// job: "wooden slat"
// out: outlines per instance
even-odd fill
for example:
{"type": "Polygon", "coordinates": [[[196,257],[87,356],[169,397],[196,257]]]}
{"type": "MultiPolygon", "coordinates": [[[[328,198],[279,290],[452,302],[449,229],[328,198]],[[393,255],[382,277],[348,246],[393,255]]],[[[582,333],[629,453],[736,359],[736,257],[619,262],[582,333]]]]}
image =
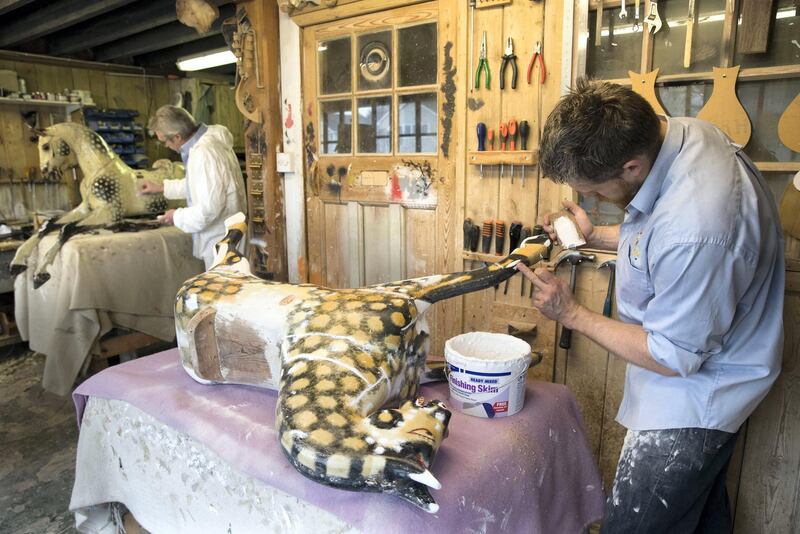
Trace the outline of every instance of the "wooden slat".
{"type": "Polygon", "coordinates": [[[332,8],[322,7],[310,7],[292,15],[292,19],[298,26],[302,27],[327,23],[361,15],[376,13],[387,10],[416,4],[424,2],[426,0],[371,0],[367,2],[355,0],[341,0],[336,7],[332,8]]]}
{"type": "Polygon", "coordinates": [[[744,54],[763,53],[767,51],[770,26],[772,21],[774,0],[742,0],[740,9],[741,21],[740,27],[737,32],[737,51],[744,54]]]}
{"type": "MultiPolygon", "coordinates": [[[[402,227],[398,228],[390,224],[390,208],[386,206],[363,206],[363,224],[364,284],[370,285],[402,279],[402,277],[392,278],[392,248],[393,234],[396,239],[402,240],[402,227]]],[[[357,205],[355,202],[350,205],[357,205]]]]}
{"type": "Polygon", "coordinates": [[[323,207],[325,215],[323,229],[324,229],[325,261],[326,266],[325,271],[327,275],[325,280],[321,282],[313,282],[321,285],[336,288],[343,288],[350,287],[349,270],[349,257],[351,253],[350,245],[347,206],[339,204],[328,204],[323,207]]]}

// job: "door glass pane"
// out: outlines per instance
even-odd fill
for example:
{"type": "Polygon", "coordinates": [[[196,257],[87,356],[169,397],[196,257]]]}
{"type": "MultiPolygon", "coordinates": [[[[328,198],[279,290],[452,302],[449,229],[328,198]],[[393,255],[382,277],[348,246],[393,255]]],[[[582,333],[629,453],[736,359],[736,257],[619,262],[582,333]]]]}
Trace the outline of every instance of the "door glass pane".
{"type": "Polygon", "coordinates": [[[410,86],[432,84],[436,84],[436,64],[437,40],[436,23],[430,23],[411,27],[403,28],[398,30],[399,67],[399,86],[410,86]]]}
{"type": "MultiPolygon", "coordinates": [[[[616,8],[611,7],[606,3],[603,12],[603,23],[600,46],[596,46],[596,11],[590,11],[588,20],[589,32],[587,47],[587,59],[586,66],[587,74],[593,77],[605,79],[627,78],[629,69],[636,72],[640,71],[642,40],[642,15],[640,11],[640,21],[638,31],[633,31],[634,12],[632,7],[628,9],[628,17],[623,20],[619,19],[620,8],[618,2],[616,8]]],[[[643,1],[640,10],[645,5],[643,1]]]]}
{"type": "Polygon", "coordinates": [[[660,75],[710,71],[712,67],[720,65],[725,4],[725,0],[696,0],[697,18],[694,25],[690,67],[683,67],[688,15],[688,1],[658,1],[658,12],[663,23],[661,30],[655,34],[653,53],[653,65],[660,67],[660,75]]]}
{"type": "Polygon", "coordinates": [[[362,35],[358,36],[358,51],[359,63],[358,90],[383,89],[390,88],[392,84],[392,34],[390,30],[377,33],[362,35]]]}
{"type": "Polygon", "coordinates": [[[423,94],[403,95],[399,96],[399,103],[398,120],[399,124],[398,143],[398,152],[403,153],[435,153],[437,142],[437,92],[423,94]]]}
{"type": "Polygon", "coordinates": [[[352,70],[351,42],[350,37],[327,41],[323,41],[318,44],[319,72],[321,84],[321,94],[331,94],[351,92],[352,70]]]}
{"type": "Polygon", "coordinates": [[[761,67],[767,67],[792,64],[796,65],[800,64],[800,24],[800,6],[796,0],[778,0],[775,12],[775,19],[771,28],[766,52],[759,54],[744,54],[736,53],[734,64],[740,64],[742,68],[761,67]]]}
{"type": "Polygon", "coordinates": [[[323,102],[321,106],[320,143],[320,152],[324,154],[333,154],[352,153],[351,141],[352,137],[352,120],[351,99],[343,100],[323,102]]]}
{"type": "Polygon", "coordinates": [[[358,99],[358,153],[391,153],[392,149],[391,142],[392,115],[391,110],[391,96],[383,96],[379,97],[358,99]]]}

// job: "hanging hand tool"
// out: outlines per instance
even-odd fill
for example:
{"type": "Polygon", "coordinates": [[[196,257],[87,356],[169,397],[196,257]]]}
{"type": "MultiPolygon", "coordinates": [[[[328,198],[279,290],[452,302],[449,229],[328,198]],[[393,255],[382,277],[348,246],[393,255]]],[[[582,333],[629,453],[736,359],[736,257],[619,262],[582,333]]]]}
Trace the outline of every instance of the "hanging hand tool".
{"type": "Polygon", "coordinates": [[[619,14],[619,18],[623,20],[627,18],[627,15],[626,0],[621,0],[621,9],[619,14]]]}
{"type": "MultiPolygon", "coordinates": [[[[523,120],[519,124],[519,130],[521,149],[523,151],[527,150],[527,141],[529,133],[529,126],[528,122],[523,120]]],[[[522,185],[524,188],[525,172],[526,167],[523,163],[522,168],[522,185]]]]}
{"type": "MultiPolygon", "coordinates": [[[[501,122],[499,126],[499,135],[501,139],[501,143],[500,148],[501,152],[506,150],[506,145],[508,134],[508,126],[506,122],[501,122]]],[[[504,165],[505,164],[501,163],[500,172],[500,178],[503,178],[504,172],[504,165]]]]}
{"type": "Polygon", "coordinates": [[[603,314],[606,317],[611,317],[613,300],[613,293],[615,278],[615,273],[616,259],[611,259],[605,261],[598,266],[595,270],[599,270],[605,267],[609,267],[609,280],[606,298],[604,303],[603,314]]]}
{"type": "MultiPolygon", "coordinates": [[[[516,151],[517,122],[513,119],[508,122],[508,130],[510,151],[516,151]]],[[[512,162],[511,169],[511,183],[514,184],[514,165],[512,162]]]]}
{"type": "Polygon", "coordinates": [[[470,13],[469,36],[469,72],[471,72],[473,67],[473,57],[474,59],[473,50],[474,26],[474,13],[476,6],[476,0],[469,0],[470,13]]]}
{"type": "MultiPolygon", "coordinates": [[[[478,142],[478,151],[485,151],[485,140],[487,133],[486,125],[482,122],[478,122],[476,127],[478,142]]],[[[480,177],[483,178],[483,163],[480,163],[480,177]]]]}
{"type": "Polygon", "coordinates": [[[491,245],[493,233],[493,221],[490,219],[488,219],[483,221],[481,233],[482,239],[482,252],[485,254],[489,254],[491,250],[491,245]]]}
{"type": "Polygon", "coordinates": [[[657,1],[651,0],[649,3],[649,9],[644,22],[648,24],[648,32],[655,34],[661,29],[662,25],[662,21],[659,15],[658,10],[657,1]]]}
{"type": "Polygon", "coordinates": [[[470,248],[470,233],[472,228],[476,227],[471,218],[465,218],[463,224],[463,234],[464,232],[463,241],[463,249],[467,252],[470,248]]]}
{"type": "Polygon", "coordinates": [[[500,88],[502,91],[505,87],[505,71],[506,67],[510,62],[512,69],[512,75],[511,88],[516,90],[517,76],[517,69],[516,56],[514,53],[512,37],[508,37],[504,55],[503,54],[500,70],[500,88]]]}
{"type": "Polygon", "coordinates": [[[683,64],[684,68],[689,68],[691,64],[691,50],[693,38],[693,29],[696,17],[695,12],[695,0],[689,0],[688,13],[686,28],[686,34],[683,64]]]}
{"type": "MultiPolygon", "coordinates": [[[[549,239],[549,235],[545,233],[542,225],[534,225],[530,236],[536,238],[536,242],[543,243],[549,239]]],[[[552,249],[552,244],[543,256],[543,260],[549,260],[550,256],[550,252],[552,249]]],[[[534,289],[532,284],[529,291],[529,298],[532,298],[534,289]]]]}
{"type": "MultiPolygon", "coordinates": [[[[571,265],[570,282],[570,289],[573,295],[575,294],[575,289],[577,273],[577,266],[581,263],[587,261],[594,262],[597,257],[593,254],[584,254],[576,250],[569,250],[563,253],[557,262],[554,271],[557,271],[559,266],[567,262],[571,265]]],[[[562,325],[562,329],[559,344],[559,348],[568,349],[571,347],[571,338],[572,330],[562,325]]]]}
{"type": "Polygon", "coordinates": [[[537,41],[534,49],[534,53],[532,56],[527,69],[527,80],[530,85],[531,81],[531,77],[532,71],[536,63],[539,62],[539,83],[543,84],[546,78],[546,68],[544,58],[542,54],[542,46],[540,41],[537,41]]]}
{"type": "MultiPolygon", "coordinates": [[[[463,223],[464,239],[464,250],[467,250],[471,252],[476,252],[477,250],[480,231],[480,227],[478,225],[474,224],[471,218],[466,218],[463,223]]],[[[473,268],[473,261],[470,259],[470,268],[473,268]]]]}
{"type": "MultiPolygon", "coordinates": [[[[509,228],[509,255],[519,246],[522,227],[522,223],[519,221],[512,221],[512,222],[509,228]]],[[[506,280],[503,293],[506,296],[508,289],[510,278],[506,280]]]]}
{"type": "MultiPolygon", "coordinates": [[[[531,231],[530,227],[524,227],[520,229],[519,243],[524,242],[524,240],[531,236],[531,231]]],[[[524,296],[525,277],[523,276],[521,279],[521,287],[520,296],[524,296]]]]}
{"type": "Polygon", "coordinates": [[[495,255],[503,255],[505,240],[505,234],[506,226],[504,220],[496,220],[495,223],[495,255]]]}
{"type": "Polygon", "coordinates": [[[595,47],[601,47],[602,22],[603,0],[597,0],[596,16],[595,35],[595,47]]]}
{"type": "MultiPolygon", "coordinates": [[[[484,30],[480,48],[478,65],[475,77],[475,89],[479,89],[481,73],[483,71],[485,75],[485,88],[490,89],[490,80],[491,78],[490,71],[487,59],[487,53],[486,40],[487,34],[484,30]]],[[[501,89],[502,87],[502,80],[501,82],[501,89]]]]}
{"type": "Polygon", "coordinates": [[[494,131],[493,127],[488,129],[487,138],[489,150],[494,151],[495,147],[494,142],[494,131]]]}
{"type": "Polygon", "coordinates": [[[634,23],[632,28],[633,32],[638,32],[640,28],[639,22],[640,18],[640,0],[635,0],[635,4],[634,2],[635,8],[634,12],[635,14],[635,18],[634,23]]]}

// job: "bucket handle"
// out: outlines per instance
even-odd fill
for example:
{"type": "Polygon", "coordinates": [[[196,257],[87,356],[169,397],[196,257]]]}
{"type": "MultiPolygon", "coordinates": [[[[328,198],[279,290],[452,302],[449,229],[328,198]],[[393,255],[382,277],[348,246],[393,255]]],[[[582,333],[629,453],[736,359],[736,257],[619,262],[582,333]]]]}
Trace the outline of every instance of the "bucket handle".
{"type": "MultiPolygon", "coordinates": [[[[531,368],[539,364],[543,359],[544,354],[540,351],[532,351],[532,358],[526,370],[531,368]]],[[[444,371],[446,379],[449,383],[450,375],[450,364],[445,361],[444,371]]]]}

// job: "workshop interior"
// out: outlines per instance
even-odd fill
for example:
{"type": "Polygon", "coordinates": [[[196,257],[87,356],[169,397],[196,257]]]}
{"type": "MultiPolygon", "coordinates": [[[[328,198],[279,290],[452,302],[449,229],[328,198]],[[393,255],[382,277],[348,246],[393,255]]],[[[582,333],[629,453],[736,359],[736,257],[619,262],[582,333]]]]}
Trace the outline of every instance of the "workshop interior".
{"type": "Polygon", "coordinates": [[[0,514],[0,533],[344,532],[349,533],[471,532],[558,533],[661,531],[620,526],[647,517],[666,532],[800,532],[800,380],[800,2],[790,0],[0,0],[0,514]],[[700,430],[701,472],[713,467],[710,454],[725,454],[708,489],[690,475],[680,499],[633,468],[666,461],[663,471],[681,471],[679,440],[700,430]],[[579,174],[638,142],[640,109],[656,126],[655,151],[626,153],[611,177],[579,174]],[[571,122],[593,90],[585,121],[598,127],[594,141],[571,122]],[[727,422],[730,395],[751,399],[727,422]],[[565,150],[558,140],[569,134],[584,140],[565,150]],[[578,174],[556,175],[570,161],[578,174]],[[670,357],[697,360],[686,369],[670,357]],[[647,396],[662,404],[649,414],[647,396]],[[714,529],[711,512],[726,519],[714,529]]]}

